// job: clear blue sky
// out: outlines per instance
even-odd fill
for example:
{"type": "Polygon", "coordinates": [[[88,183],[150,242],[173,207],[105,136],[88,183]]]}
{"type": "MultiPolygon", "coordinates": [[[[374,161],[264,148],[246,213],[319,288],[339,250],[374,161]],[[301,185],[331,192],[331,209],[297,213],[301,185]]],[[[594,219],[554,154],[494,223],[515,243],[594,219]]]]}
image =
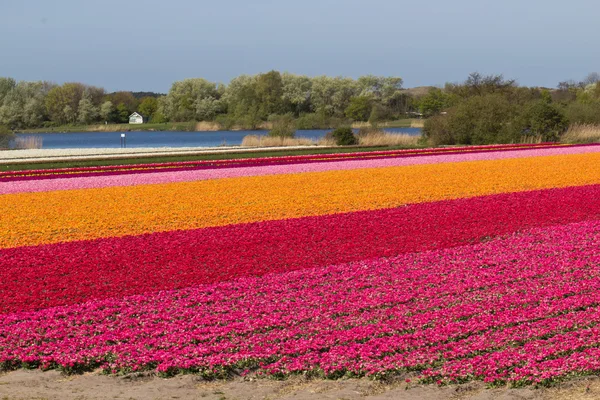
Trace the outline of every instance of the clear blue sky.
{"type": "Polygon", "coordinates": [[[365,74],[401,76],[408,87],[464,80],[469,72],[502,73],[524,85],[555,86],[560,80],[583,79],[589,72],[600,71],[600,54],[598,50],[600,3],[595,0],[428,0],[213,0],[0,0],[0,76],[10,76],[20,80],[79,81],[104,87],[108,90],[146,90],[166,92],[173,81],[193,76],[225,83],[237,75],[264,72],[272,69],[310,75],[339,75],[355,77],[365,74]]]}

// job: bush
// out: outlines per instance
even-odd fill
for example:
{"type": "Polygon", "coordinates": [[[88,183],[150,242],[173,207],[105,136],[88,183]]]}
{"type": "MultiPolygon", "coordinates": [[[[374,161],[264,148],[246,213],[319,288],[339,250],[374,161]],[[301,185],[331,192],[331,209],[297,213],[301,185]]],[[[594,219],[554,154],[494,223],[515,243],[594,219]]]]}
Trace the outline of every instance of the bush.
{"type": "Polygon", "coordinates": [[[381,106],[377,104],[375,104],[372,109],[369,118],[368,122],[373,126],[376,127],[380,121],[385,120],[386,118],[386,110],[381,106]]]}
{"type": "Polygon", "coordinates": [[[322,129],[330,128],[329,124],[328,119],[320,114],[312,113],[308,114],[301,114],[299,118],[296,121],[296,125],[297,129],[302,130],[322,129]]]}
{"type": "Polygon", "coordinates": [[[596,125],[600,124],[600,103],[589,103],[585,104],[583,103],[575,102],[570,104],[564,108],[564,114],[570,123],[579,124],[594,124],[596,125]]]}
{"type": "Polygon", "coordinates": [[[455,144],[456,140],[449,128],[448,120],[449,118],[445,115],[438,115],[427,119],[424,124],[423,131],[423,138],[429,145],[436,146],[447,144],[455,144]]]}
{"type": "Polygon", "coordinates": [[[343,146],[350,145],[354,145],[358,144],[358,140],[354,134],[351,128],[348,127],[336,128],[332,133],[332,136],[335,141],[337,145],[343,146]]]}
{"type": "Polygon", "coordinates": [[[15,137],[14,133],[5,126],[4,125],[0,125],[0,149],[5,148],[3,149],[9,148],[10,144],[10,143],[15,137]]]}
{"type": "Polygon", "coordinates": [[[294,119],[292,114],[270,116],[269,121],[273,123],[273,128],[269,131],[268,135],[272,137],[279,137],[294,138],[296,131],[296,127],[294,119]]]}
{"type": "Polygon", "coordinates": [[[486,144],[519,142],[521,138],[520,127],[517,122],[518,116],[518,108],[502,95],[498,94],[490,94],[482,96],[476,96],[465,99],[449,110],[447,115],[435,116],[425,123],[424,136],[433,145],[473,144],[477,145],[486,144]]]}
{"type": "Polygon", "coordinates": [[[556,108],[549,102],[544,100],[540,100],[530,105],[526,110],[522,118],[522,133],[529,136],[539,137],[543,141],[557,141],[562,133],[564,133],[568,127],[567,120],[563,113],[556,108]]]}
{"type": "Polygon", "coordinates": [[[222,115],[218,115],[215,119],[215,123],[216,122],[222,126],[224,130],[230,130],[235,126],[237,121],[234,117],[229,114],[220,114],[222,115]]]}

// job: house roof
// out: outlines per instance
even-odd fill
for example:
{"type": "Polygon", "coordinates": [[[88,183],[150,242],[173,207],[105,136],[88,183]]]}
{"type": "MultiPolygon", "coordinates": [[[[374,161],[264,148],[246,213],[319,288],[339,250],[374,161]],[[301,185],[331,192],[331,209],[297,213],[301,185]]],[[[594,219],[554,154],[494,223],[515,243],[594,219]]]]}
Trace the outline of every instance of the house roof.
{"type": "Polygon", "coordinates": [[[134,116],[139,116],[143,118],[143,116],[137,112],[132,113],[129,117],[130,118],[134,116]]]}

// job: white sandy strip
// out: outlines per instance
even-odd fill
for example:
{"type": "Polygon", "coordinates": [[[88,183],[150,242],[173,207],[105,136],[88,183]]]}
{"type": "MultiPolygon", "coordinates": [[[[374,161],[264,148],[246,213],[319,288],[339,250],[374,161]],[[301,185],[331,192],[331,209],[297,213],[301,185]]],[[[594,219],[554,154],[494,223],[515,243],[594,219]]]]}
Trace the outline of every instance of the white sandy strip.
{"type": "Polygon", "coordinates": [[[146,148],[124,149],[117,148],[85,149],[43,149],[21,150],[8,150],[0,151],[0,163],[4,162],[12,164],[51,161],[73,161],[80,160],[124,158],[129,157],[160,156],[208,154],[271,151],[279,151],[303,149],[326,148],[328,146],[300,146],[278,147],[247,147],[233,146],[231,147],[216,147],[202,148],[196,147],[174,148],[146,148]]]}
{"type": "Polygon", "coordinates": [[[394,158],[324,162],[301,164],[275,165],[216,169],[179,171],[130,174],[48,179],[6,182],[0,182],[0,194],[6,194],[32,192],[43,192],[61,190],[70,190],[109,187],[196,181],[213,179],[300,173],[305,172],[315,172],[335,170],[343,170],[429,164],[451,162],[461,162],[547,156],[591,153],[600,152],[600,146],[581,146],[579,147],[560,147],[544,149],[517,150],[511,151],[471,153],[394,158]]]}

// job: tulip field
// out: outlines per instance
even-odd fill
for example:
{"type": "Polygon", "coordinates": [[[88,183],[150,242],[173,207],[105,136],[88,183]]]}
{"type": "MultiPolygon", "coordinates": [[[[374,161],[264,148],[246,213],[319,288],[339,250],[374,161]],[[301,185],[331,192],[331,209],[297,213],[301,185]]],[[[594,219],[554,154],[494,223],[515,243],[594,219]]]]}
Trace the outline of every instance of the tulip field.
{"type": "Polygon", "coordinates": [[[59,369],[68,372],[100,370],[112,374],[151,370],[165,376],[195,372],[209,379],[251,374],[283,378],[294,373],[326,378],[412,376],[438,384],[480,380],[494,384],[545,384],[579,375],[600,374],[600,145],[561,145],[544,143],[532,145],[502,145],[254,158],[0,172],[0,371],[21,368],[59,369]]]}

